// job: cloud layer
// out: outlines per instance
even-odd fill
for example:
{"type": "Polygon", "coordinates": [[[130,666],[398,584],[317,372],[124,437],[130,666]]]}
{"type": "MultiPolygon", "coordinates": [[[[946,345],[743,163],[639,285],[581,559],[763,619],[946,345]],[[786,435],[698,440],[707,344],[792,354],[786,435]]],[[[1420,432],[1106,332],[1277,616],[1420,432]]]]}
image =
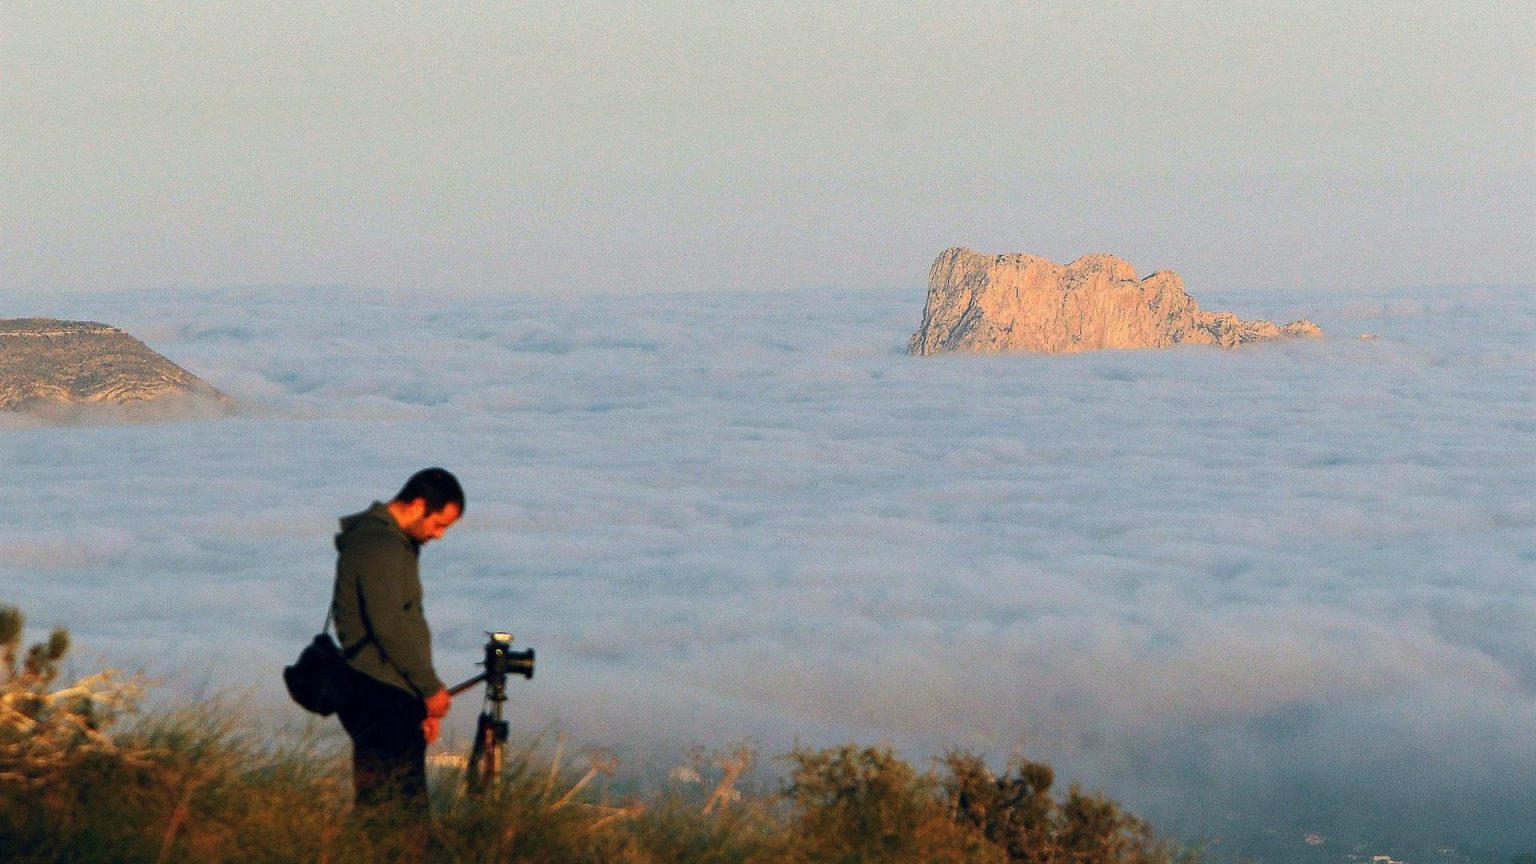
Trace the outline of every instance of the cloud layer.
{"type": "MultiPolygon", "coordinates": [[[[474,675],[483,629],[509,628],[540,653],[539,677],[514,689],[513,722],[525,730],[558,721],[588,742],[714,744],[750,737],[773,753],[803,742],[890,741],[915,756],[970,744],[1000,759],[1019,748],[1169,826],[1205,834],[1264,828],[1409,835],[1530,847],[1536,836],[1524,819],[1536,801],[1536,477],[1531,442],[1536,426],[1536,304],[1528,291],[1490,290],[1201,297],[1202,305],[1280,321],[1312,316],[1331,334],[1324,342],[1058,357],[908,358],[901,351],[921,312],[912,293],[831,291],[456,301],[298,290],[11,299],[7,314],[92,318],[119,325],[244,403],[233,419],[42,427],[9,417],[0,428],[0,507],[0,586],[39,626],[70,625],[82,656],[165,674],[173,690],[247,689],[256,704],[287,713],[275,670],[319,627],[329,589],[334,518],[388,495],[415,468],[440,463],[461,474],[471,501],[464,524],[426,552],[427,606],[445,679],[474,675]]],[[[464,704],[451,720],[465,735],[475,712],[464,704]]]]}

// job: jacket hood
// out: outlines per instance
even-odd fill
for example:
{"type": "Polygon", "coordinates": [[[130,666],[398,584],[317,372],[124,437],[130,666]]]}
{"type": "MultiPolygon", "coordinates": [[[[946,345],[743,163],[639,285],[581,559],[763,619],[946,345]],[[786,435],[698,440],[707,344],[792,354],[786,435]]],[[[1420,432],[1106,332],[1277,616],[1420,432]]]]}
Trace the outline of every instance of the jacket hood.
{"type": "Polygon", "coordinates": [[[340,531],[335,535],[335,544],[338,551],[342,551],[352,539],[362,535],[382,531],[396,536],[403,542],[411,543],[410,538],[402,531],[385,503],[376,500],[367,510],[339,518],[340,531]]]}

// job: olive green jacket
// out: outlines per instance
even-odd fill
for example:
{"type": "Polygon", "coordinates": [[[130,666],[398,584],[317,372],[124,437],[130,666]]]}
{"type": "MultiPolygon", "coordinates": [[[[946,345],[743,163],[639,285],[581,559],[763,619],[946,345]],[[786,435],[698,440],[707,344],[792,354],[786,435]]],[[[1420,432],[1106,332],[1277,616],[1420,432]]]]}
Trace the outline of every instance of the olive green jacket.
{"type": "Polygon", "coordinates": [[[338,638],[344,650],[363,642],[362,647],[348,662],[356,670],[425,699],[445,686],[433,669],[430,632],[422,608],[422,589],[418,567],[418,544],[405,534],[384,503],[376,501],[368,510],[342,518],[335,540],[338,556],[332,607],[338,638]]]}

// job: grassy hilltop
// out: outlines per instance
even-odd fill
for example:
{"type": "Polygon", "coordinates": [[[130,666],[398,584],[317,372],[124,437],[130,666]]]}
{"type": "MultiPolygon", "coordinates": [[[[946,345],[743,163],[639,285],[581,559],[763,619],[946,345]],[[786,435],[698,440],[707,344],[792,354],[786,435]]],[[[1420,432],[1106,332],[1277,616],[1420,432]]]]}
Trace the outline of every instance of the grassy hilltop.
{"type": "Polygon", "coordinates": [[[106,670],[63,685],[55,679],[70,640],[63,630],[21,654],[22,614],[13,607],[0,607],[0,857],[10,862],[322,862],[338,864],[403,860],[458,862],[601,862],[605,864],[836,862],[1107,864],[1168,864],[1191,856],[1157,837],[1148,825],[1105,798],[1074,788],[1054,794],[1050,766],[1018,759],[999,777],[975,754],[956,750],[923,772],[883,747],[800,748],[784,756],[789,777],[774,794],[742,795],[734,783],[755,755],[747,749],[700,759],[696,771],[661,788],[616,801],[589,782],[608,767],[597,760],[579,764],[530,740],[514,748],[504,783],[492,795],[464,797],[454,766],[438,767],[434,782],[435,830],[425,852],[397,838],[358,831],[350,821],[350,768],[343,754],[309,739],[279,744],[237,730],[232,712],[213,703],[146,715],[135,711],[143,684],[106,670]]]}

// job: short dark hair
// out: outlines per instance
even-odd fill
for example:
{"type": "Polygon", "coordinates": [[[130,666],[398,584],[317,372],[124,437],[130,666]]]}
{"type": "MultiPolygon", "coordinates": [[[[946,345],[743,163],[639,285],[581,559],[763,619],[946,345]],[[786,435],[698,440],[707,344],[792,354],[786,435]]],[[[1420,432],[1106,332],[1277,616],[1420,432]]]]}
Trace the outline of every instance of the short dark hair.
{"type": "Polygon", "coordinates": [[[458,505],[461,516],[465,508],[464,493],[457,479],[450,471],[437,467],[431,467],[419,471],[410,477],[394,498],[397,502],[409,504],[420,498],[425,501],[427,514],[441,512],[450,503],[458,505]]]}

